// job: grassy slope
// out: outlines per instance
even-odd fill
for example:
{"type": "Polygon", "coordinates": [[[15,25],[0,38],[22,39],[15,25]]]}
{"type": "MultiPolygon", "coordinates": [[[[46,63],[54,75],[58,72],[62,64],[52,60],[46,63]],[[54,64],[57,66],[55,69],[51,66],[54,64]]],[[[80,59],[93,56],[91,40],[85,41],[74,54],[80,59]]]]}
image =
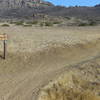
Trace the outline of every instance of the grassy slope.
{"type": "MultiPolygon", "coordinates": [[[[100,47],[100,42],[99,37],[100,39],[100,33],[99,35],[100,28],[98,27],[84,27],[86,28],[69,27],[66,29],[58,28],[60,29],[52,28],[42,28],[30,27],[24,28],[20,26],[13,26],[9,27],[0,27],[0,32],[3,33],[7,33],[8,35],[8,53],[7,58],[5,61],[1,59],[0,60],[0,99],[3,100],[32,100],[30,99],[36,100],[35,98],[38,94],[39,88],[43,86],[48,83],[48,82],[67,70],[65,66],[72,64],[74,65],[75,64],[79,62],[86,61],[95,57],[99,55],[100,47]]],[[[0,49],[2,52],[2,47],[1,49],[0,49]]]]}

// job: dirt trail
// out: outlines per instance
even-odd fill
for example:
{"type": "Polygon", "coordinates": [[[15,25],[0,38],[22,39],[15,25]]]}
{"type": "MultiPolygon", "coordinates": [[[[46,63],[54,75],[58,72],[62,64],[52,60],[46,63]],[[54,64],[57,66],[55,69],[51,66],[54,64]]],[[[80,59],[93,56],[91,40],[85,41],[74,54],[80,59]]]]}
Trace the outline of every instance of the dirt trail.
{"type": "MultiPolygon", "coordinates": [[[[60,40],[64,42],[62,43],[63,42],[58,43],[55,39],[47,46],[43,49],[33,51],[35,52],[30,52],[25,49],[27,51],[21,52],[22,51],[10,52],[8,53],[7,58],[5,61],[1,59],[0,60],[0,100],[36,100],[36,96],[38,95],[39,88],[40,88],[48,83],[49,81],[54,79],[59,76],[62,72],[66,71],[67,67],[67,66],[74,65],[78,63],[90,60],[100,56],[100,42],[99,38],[100,36],[99,34],[95,35],[91,34],[87,36],[93,37],[92,39],[88,41],[84,40],[86,38],[84,34],[84,36],[82,39],[86,42],[84,43],[78,42],[76,38],[73,37],[74,40],[72,41],[77,41],[76,44],[68,45],[64,40],[60,40]]],[[[10,47],[8,49],[14,50],[16,48],[11,48],[11,44],[10,47]]],[[[32,36],[30,40],[31,42],[32,40],[32,36]]],[[[24,40],[22,41],[24,45],[24,40]]],[[[66,36],[63,33],[64,37],[66,36]]],[[[11,43],[12,45],[12,41],[10,41],[11,43]]],[[[17,43],[15,42],[15,44],[19,44],[17,43]]],[[[31,48],[32,50],[34,49],[32,48],[31,48]]],[[[59,32],[58,35],[60,34],[59,32]]]]}

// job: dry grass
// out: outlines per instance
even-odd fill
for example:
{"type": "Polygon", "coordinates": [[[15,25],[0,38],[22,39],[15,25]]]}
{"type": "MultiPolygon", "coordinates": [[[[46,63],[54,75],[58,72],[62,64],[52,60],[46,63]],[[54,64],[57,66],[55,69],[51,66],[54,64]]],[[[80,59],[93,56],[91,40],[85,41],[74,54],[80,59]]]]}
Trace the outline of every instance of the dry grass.
{"type": "Polygon", "coordinates": [[[38,100],[100,100],[100,80],[99,82],[100,78],[99,76],[100,70],[100,65],[94,61],[92,62],[85,63],[83,64],[79,64],[79,65],[68,69],[68,72],[67,70],[66,74],[61,75],[59,78],[54,81],[50,83],[42,89],[41,90],[38,100]]]}
{"type": "MultiPolygon", "coordinates": [[[[92,86],[90,89],[91,82],[83,80],[80,78],[78,77],[80,76],[76,76],[78,78],[75,78],[75,74],[74,73],[74,78],[70,73],[66,73],[68,74],[64,76],[59,79],[55,82],[52,83],[45,87],[43,87],[45,88],[41,90],[41,94],[39,96],[38,100],[100,100],[100,96],[95,93],[97,92],[94,92],[94,88],[96,88],[96,86],[92,86]]],[[[100,84],[98,87],[99,89],[100,84]]]]}
{"type": "Polygon", "coordinates": [[[38,100],[100,100],[100,97],[97,96],[90,91],[81,91],[76,89],[72,89],[72,88],[68,90],[67,89],[59,88],[60,89],[56,88],[58,89],[47,90],[45,94],[44,92],[44,96],[43,96],[38,100]]]}
{"type": "Polygon", "coordinates": [[[0,26],[5,27],[9,27],[11,25],[7,24],[3,24],[0,26]]]}
{"type": "MultiPolygon", "coordinates": [[[[40,87],[47,83],[66,70],[64,66],[70,65],[71,64],[75,64],[79,62],[93,58],[99,54],[100,52],[100,36],[99,32],[100,30],[100,26],[94,27],[88,27],[82,28],[77,27],[59,28],[50,27],[46,28],[34,27],[27,27],[10,25],[10,27],[0,27],[0,31],[2,35],[2,33],[6,33],[8,34],[7,51],[7,59],[5,60],[0,59],[0,100],[37,100],[33,98],[38,94],[36,94],[40,87]]],[[[72,74],[71,75],[66,78],[65,76],[65,81],[63,80],[58,83],[62,84],[69,82],[69,86],[67,83],[67,85],[70,90],[70,82],[72,85],[78,82],[74,80],[72,80],[72,74]]],[[[87,81],[83,84],[79,81],[80,79],[79,77],[78,84],[81,84],[81,87],[86,88],[89,86],[87,85],[83,85],[87,83],[87,81]]],[[[65,87],[63,84],[60,88],[60,85],[59,87],[59,91],[65,87]]],[[[0,46],[0,50],[2,51],[3,44],[2,46],[1,44],[0,46]]],[[[89,90],[91,89],[92,85],[90,85],[89,90]]],[[[68,93],[68,91],[64,89],[64,91],[68,93]]],[[[57,95],[61,95],[57,91],[57,95]]],[[[96,78],[92,76],[93,80],[96,78]]],[[[95,72],[94,68],[92,72],[95,72]]],[[[75,89],[77,88],[73,88],[73,92],[75,89]]],[[[2,54],[3,53],[1,51],[0,54],[2,54]]],[[[79,89],[78,90],[80,93],[79,89]]],[[[1,43],[2,44],[2,40],[1,43]]]]}
{"type": "Polygon", "coordinates": [[[32,52],[34,49],[34,51],[38,49],[44,48],[50,44],[53,43],[57,43],[58,45],[61,44],[74,45],[78,43],[86,43],[90,41],[94,40],[98,38],[100,38],[100,34],[98,32],[100,31],[100,27],[99,26],[97,27],[93,27],[95,28],[91,27],[81,28],[76,27],[70,28],[72,27],[64,28],[48,28],[32,27],[15,26],[10,26],[12,27],[0,27],[0,30],[1,34],[6,33],[8,34],[8,50],[12,52],[13,51],[23,51],[21,52],[25,51],[32,52]]]}

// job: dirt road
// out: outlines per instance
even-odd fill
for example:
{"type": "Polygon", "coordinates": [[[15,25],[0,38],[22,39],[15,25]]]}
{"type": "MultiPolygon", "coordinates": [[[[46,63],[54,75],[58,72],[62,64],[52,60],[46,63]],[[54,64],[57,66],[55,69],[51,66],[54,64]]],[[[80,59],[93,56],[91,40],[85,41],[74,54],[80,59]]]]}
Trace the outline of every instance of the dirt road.
{"type": "MultiPolygon", "coordinates": [[[[8,44],[8,53],[7,58],[6,60],[0,59],[0,100],[36,100],[35,96],[36,97],[40,88],[45,85],[51,80],[55,79],[57,77],[66,70],[67,66],[73,65],[79,63],[93,59],[100,56],[100,33],[99,35],[100,30],[100,26],[94,27],[86,27],[82,28],[82,27],[79,28],[75,27],[71,28],[69,27],[65,29],[66,28],[44,28],[28,27],[24,28],[19,26],[12,26],[14,27],[10,27],[4,28],[5,27],[0,27],[0,32],[3,33],[7,33],[9,37],[8,44]]],[[[0,47],[2,51],[2,45],[0,47]]]]}

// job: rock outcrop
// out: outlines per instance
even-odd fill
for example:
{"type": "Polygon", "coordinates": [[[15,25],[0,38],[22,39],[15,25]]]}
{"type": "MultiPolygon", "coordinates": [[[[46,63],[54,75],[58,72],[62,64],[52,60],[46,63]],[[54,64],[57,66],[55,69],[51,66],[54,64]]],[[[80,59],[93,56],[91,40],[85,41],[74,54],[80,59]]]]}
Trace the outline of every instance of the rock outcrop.
{"type": "Polygon", "coordinates": [[[42,5],[53,5],[51,3],[43,1],[44,0],[0,0],[0,9],[4,9],[13,8],[17,8],[28,7],[32,7],[42,5]]]}

